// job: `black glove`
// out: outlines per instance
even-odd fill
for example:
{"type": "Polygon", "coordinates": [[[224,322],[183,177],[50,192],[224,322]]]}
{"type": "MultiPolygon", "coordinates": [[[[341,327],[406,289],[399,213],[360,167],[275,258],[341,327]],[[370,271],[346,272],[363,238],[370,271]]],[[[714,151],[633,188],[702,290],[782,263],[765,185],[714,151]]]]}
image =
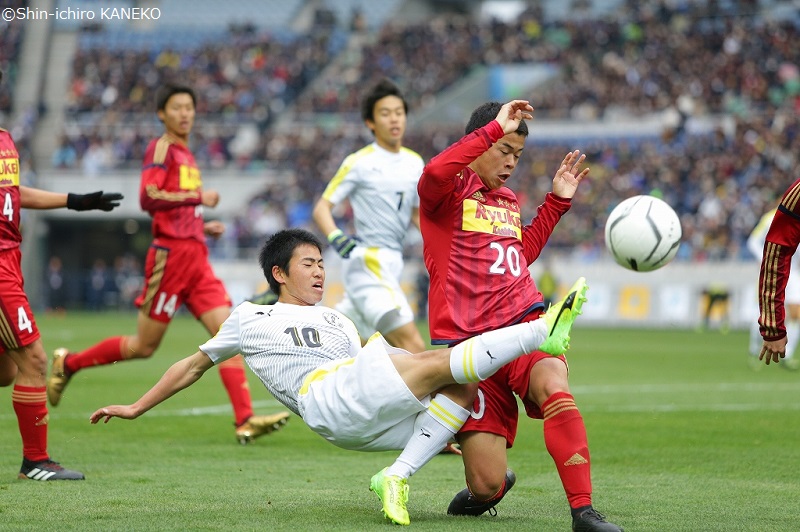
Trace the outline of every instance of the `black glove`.
{"type": "Polygon", "coordinates": [[[79,211],[94,210],[102,210],[107,212],[112,210],[116,207],[120,205],[119,201],[125,197],[121,194],[117,193],[105,193],[101,191],[85,194],[80,194],[68,193],[67,202],[67,208],[73,210],[79,211]]]}
{"type": "Polygon", "coordinates": [[[337,229],[329,234],[327,238],[329,242],[337,251],[342,258],[349,258],[351,252],[357,245],[358,241],[356,237],[351,237],[343,233],[341,230],[337,229]]]}

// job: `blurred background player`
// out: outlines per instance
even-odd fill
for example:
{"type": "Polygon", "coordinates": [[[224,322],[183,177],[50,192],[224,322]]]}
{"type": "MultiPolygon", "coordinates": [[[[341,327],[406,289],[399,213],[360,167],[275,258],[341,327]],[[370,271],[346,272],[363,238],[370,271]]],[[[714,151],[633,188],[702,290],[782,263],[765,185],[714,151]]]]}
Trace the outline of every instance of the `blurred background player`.
{"type": "Polygon", "coordinates": [[[425,346],[416,326],[412,310],[400,284],[403,267],[403,244],[410,222],[419,227],[419,203],[416,188],[423,166],[423,160],[418,154],[402,145],[407,119],[408,105],[399,89],[391,81],[384,79],[378,83],[364,96],[361,106],[362,119],[374,136],[375,141],[346,157],[313,209],[313,219],[342,258],[345,298],[335,307],[354,321],[362,338],[369,338],[374,331],[379,331],[391,345],[413,352],[421,352],[425,346]],[[337,226],[332,213],[333,206],[349,198],[355,221],[355,236],[348,236],[337,226]]]}
{"type": "MultiPolygon", "coordinates": [[[[139,309],[136,335],[110,337],[83,351],[71,353],[65,348],[55,350],[51,373],[47,383],[48,398],[53,406],[58,405],[68,381],[80,370],[127,360],[150,357],[156,351],[173,317],[183,303],[213,337],[231,312],[231,301],[223,284],[215,275],[209,262],[206,235],[217,239],[224,231],[224,225],[218,221],[203,222],[203,206],[215,207],[220,199],[216,190],[203,190],[200,172],[188,144],[195,117],[196,98],[192,88],[178,85],[165,85],[156,92],[157,117],[164,124],[165,134],[149,144],[143,162],[140,189],[140,206],[152,216],[153,242],[148,251],[145,268],[145,283],[141,295],[135,300],[139,309]]],[[[242,357],[234,357],[219,365],[219,372],[234,410],[236,439],[243,444],[280,428],[288,419],[290,413],[284,412],[267,416],[254,416],[242,357]]]]}
{"type": "MultiPolygon", "coordinates": [[[[545,311],[543,299],[527,268],[538,257],[559,220],[571,207],[571,199],[589,169],[579,170],[585,158],[577,150],[566,155],[553,179],[553,188],[529,225],[523,225],[517,195],[506,186],[522,154],[528,132],[525,120],[532,118],[533,107],[525,100],[514,100],[505,104],[490,101],[474,110],[465,129],[465,136],[428,162],[418,185],[425,263],[430,273],[429,320],[432,343],[455,345],[467,337],[509,325],[536,319],[545,311]]],[[[493,508],[512,486],[516,478],[507,467],[506,448],[514,445],[519,413],[516,395],[521,399],[530,418],[543,419],[544,442],[555,463],[571,509],[574,531],[615,532],[622,530],[593,509],[589,450],[584,422],[569,390],[566,357],[553,357],[535,349],[501,369],[481,384],[473,413],[458,434],[466,472],[467,488],[456,495],[447,510],[450,515],[478,515],[493,508]]]]}
{"type": "Polygon", "coordinates": [[[797,342],[797,330],[793,331],[796,338],[789,339],[790,332],[786,317],[788,309],[788,290],[793,257],[800,242],[800,179],[797,179],[785,192],[770,224],[765,239],[759,279],[759,302],[760,316],[758,321],[763,342],[759,358],[767,364],[784,359],[783,363],[790,362],[789,369],[797,369],[796,361],[791,358],[790,343],[793,349],[797,342]]]}
{"type": "Polygon", "coordinates": [[[18,477],[41,481],[56,480],[83,480],[84,474],[64,468],[50,457],[48,450],[48,411],[46,401],[46,388],[47,356],[23,284],[20,244],[22,240],[20,229],[21,208],[38,209],[66,208],[79,211],[98,209],[109,212],[120,203],[122,194],[97,192],[83,195],[50,192],[20,185],[19,154],[10,133],[0,128],[0,200],[3,206],[3,214],[0,218],[0,320],[2,324],[0,338],[0,386],[13,386],[12,401],[22,441],[23,460],[18,477]]]}
{"type": "MultiPolygon", "coordinates": [[[[785,289],[785,325],[787,342],[782,367],[789,369],[796,370],[800,365],[794,355],[800,336],[800,277],[796,274],[788,276],[785,289]]],[[[764,214],[747,239],[747,249],[761,261],[766,241],[767,233],[778,209],[774,209],[764,214]]],[[[758,369],[763,367],[757,359],[761,353],[763,345],[759,322],[755,319],[750,330],[750,345],[749,349],[754,368],[758,369]]],[[[791,265],[796,271],[797,265],[797,259],[793,254],[791,265]]]]}
{"type": "Polygon", "coordinates": [[[298,415],[319,435],[340,448],[358,451],[403,450],[393,464],[373,475],[369,488],[381,498],[384,515],[396,524],[407,525],[411,523],[406,506],[409,488],[406,480],[438,453],[469,416],[477,383],[534,346],[558,354],[568,347],[569,332],[586,299],[586,280],[580,277],[567,296],[540,320],[474,337],[451,349],[436,349],[413,354],[390,346],[376,333],[363,349],[355,325],[342,314],[317,303],[323,299],[325,275],[320,243],[312,233],[298,228],[276,232],[263,246],[258,260],[273,292],[279,295],[278,303],[267,307],[243,302],[223,324],[218,334],[199,347],[198,351],[172,365],[157,383],[132,405],[110,405],[93,412],[91,422],[118,417],[133,420],[202,377],[209,368],[241,353],[249,366],[276,398],[298,415]]]}

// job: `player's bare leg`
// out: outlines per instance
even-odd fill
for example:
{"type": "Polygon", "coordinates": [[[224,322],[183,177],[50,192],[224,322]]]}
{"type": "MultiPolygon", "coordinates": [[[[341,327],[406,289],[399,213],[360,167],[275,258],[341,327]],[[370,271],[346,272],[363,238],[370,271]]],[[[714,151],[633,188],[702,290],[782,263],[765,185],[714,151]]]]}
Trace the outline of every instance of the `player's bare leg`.
{"type": "Polygon", "coordinates": [[[406,350],[412,353],[418,353],[423,351],[426,347],[422,339],[416,326],[415,322],[410,322],[382,335],[390,345],[406,350]]]}

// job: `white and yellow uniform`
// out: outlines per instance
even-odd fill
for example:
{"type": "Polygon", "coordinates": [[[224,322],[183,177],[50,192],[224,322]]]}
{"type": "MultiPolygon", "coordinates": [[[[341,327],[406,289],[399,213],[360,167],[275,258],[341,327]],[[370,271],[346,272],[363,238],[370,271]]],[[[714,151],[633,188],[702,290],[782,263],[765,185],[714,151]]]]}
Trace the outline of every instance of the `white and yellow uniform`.
{"type": "Polygon", "coordinates": [[[332,443],[345,449],[367,451],[401,450],[414,433],[414,422],[418,413],[428,408],[429,400],[419,401],[401,378],[390,359],[388,354],[406,352],[390,346],[377,334],[363,349],[353,323],[338,311],[322,306],[303,306],[286,304],[262,305],[245,302],[236,307],[215,336],[199,347],[216,365],[240,353],[249,367],[280,402],[303,419],[310,428],[332,443]]]}
{"type": "Polygon", "coordinates": [[[367,337],[376,331],[387,333],[414,320],[413,313],[400,284],[403,267],[403,243],[414,211],[420,205],[416,187],[425,163],[416,152],[406,148],[397,153],[388,151],[373,143],[346,157],[321,197],[336,205],[348,198],[354,214],[356,235],[360,242],[348,259],[343,259],[343,278],[345,298],[336,308],[351,318],[356,324],[362,336],[367,337]]]}

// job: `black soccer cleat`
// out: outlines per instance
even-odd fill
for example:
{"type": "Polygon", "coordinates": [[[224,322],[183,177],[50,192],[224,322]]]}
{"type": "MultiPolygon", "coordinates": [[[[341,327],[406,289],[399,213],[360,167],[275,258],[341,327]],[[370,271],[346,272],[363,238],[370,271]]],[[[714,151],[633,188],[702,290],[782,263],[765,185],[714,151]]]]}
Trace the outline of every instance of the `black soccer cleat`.
{"type": "Polygon", "coordinates": [[[573,516],[572,528],[573,532],[625,532],[622,528],[605,520],[605,516],[601,514],[590,506],[573,516]]]}
{"type": "Polygon", "coordinates": [[[85,478],[83,474],[77,471],[67,469],[61,466],[59,463],[49,459],[36,462],[23,458],[22,465],[18,477],[21,479],[28,479],[40,481],[61,480],[84,480],[85,478]]]}
{"type": "Polygon", "coordinates": [[[516,481],[516,477],[514,473],[511,469],[507,469],[503,491],[498,497],[488,501],[479,501],[474,498],[466,488],[457,493],[449,506],[447,511],[448,515],[463,515],[478,516],[488,511],[492,515],[496,515],[494,508],[514,485],[516,481]]]}

